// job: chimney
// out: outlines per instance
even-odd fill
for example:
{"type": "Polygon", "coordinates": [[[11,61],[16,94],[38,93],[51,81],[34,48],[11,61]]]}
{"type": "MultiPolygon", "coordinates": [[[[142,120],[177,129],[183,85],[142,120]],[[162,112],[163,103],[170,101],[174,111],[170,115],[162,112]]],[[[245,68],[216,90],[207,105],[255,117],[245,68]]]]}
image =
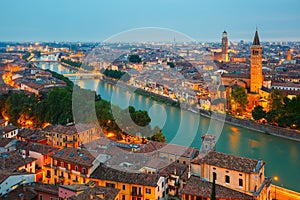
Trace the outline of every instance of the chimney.
{"type": "Polygon", "coordinates": [[[94,198],[93,194],[90,194],[90,200],[94,199],[94,198]]]}

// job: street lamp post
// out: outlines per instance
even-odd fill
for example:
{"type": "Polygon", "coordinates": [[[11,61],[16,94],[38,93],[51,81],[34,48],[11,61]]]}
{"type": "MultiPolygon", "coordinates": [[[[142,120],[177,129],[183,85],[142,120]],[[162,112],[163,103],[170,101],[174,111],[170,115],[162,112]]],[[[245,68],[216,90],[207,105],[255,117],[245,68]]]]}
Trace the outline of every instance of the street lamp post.
{"type": "MultiPolygon", "coordinates": [[[[273,177],[275,178],[273,178],[275,182],[276,182],[280,179],[276,176],[273,177]]],[[[273,200],[277,200],[276,193],[276,185],[274,183],[275,191],[275,199],[273,200]]]]}

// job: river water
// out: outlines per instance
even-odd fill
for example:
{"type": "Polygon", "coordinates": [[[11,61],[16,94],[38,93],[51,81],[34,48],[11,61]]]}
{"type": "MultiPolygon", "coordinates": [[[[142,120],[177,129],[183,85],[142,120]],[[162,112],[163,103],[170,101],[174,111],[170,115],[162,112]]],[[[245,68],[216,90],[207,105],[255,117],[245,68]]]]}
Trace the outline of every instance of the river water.
{"type": "MultiPolygon", "coordinates": [[[[74,82],[83,88],[94,90],[104,99],[111,101],[122,108],[132,105],[138,110],[139,109],[148,111],[151,118],[151,126],[157,125],[161,127],[168,143],[171,143],[200,148],[201,146],[201,135],[204,133],[217,131],[220,129],[220,136],[216,146],[216,150],[221,152],[257,159],[263,159],[266,163],[265,168],[266,176],[272,177],[277,175],[280,179],[276,184],[280,186],[300,192],[300,142],[293,141],[269,135],[224,123],[223,130],[221,124],[211,123],[210,119],[205,117],[201,117],[197,114],[161,103],[144,96],[132,93],[121,88],[99,80],[93,79],[74,80],[74,82]]],[[[67,73],[74,73],[57,63],[40,63],[39,67],[52,70],[62,74],[67,73]]]]}

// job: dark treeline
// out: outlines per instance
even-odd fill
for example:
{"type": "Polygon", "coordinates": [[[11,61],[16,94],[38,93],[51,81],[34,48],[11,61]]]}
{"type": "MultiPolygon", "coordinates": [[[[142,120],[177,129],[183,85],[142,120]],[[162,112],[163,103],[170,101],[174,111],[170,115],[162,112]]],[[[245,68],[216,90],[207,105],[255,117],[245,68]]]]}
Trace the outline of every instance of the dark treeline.
{"type": "Polygon", "coordinates": [[[293,128],[300,129],[300,95],[298,95],[294,98],[290,99],[281,94],[279,91],[276,90],[271,93],[269,100],[269,103],[270,107],[268,112],[265,111],[261,106],[257,106],[252,112],[252,115],[255,120],[259,120],[264,118],[267,122],[271,124],[276,125],[283,127],[288,127],[293,128]]]}
{"type": "Polygon", "coordinates": [[[146,111],[136,110],[132,107],[125,109],[121,109],[120,107],[113,105],[109,102],[104,100],[93,91],[82,89],[75,85],[72,90],[68,87],[60,88],[54,88],[46,93],[42,93],[38,96],[33,94],[29,96],[22,92],[15,93],[11,91],[6,94],[0,95],[0,109],[3,116],[9,117],[9,122],[17,126],[22,127],[21,119],[29,120],[33,123],[32,127],[37,128],[41,128],[44,123],[50,123],[54,125],[61,124],[63,125],[74,121],[77,123],[95,123],[99,124],[104,132],[112,132],[116,134],[118,139],[121,139],[121,134],[137,135],[147,137],[152,137],[153,140],[165,142],[165,139],[161,131],[158,127],[151,129],[150,125],[151,119],[146,111]]]}

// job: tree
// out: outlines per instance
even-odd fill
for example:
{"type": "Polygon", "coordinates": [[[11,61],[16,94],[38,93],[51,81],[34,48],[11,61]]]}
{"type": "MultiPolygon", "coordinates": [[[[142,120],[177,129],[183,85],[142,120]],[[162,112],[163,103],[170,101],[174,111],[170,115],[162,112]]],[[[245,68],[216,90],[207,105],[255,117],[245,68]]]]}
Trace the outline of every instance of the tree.
{"type": "Polygon", "coordinates": [[[263,110],[263,107],[259,105],[255,107],[252,111],[252,116],[255,120],[259,120],[266,117],[266,112],[267,111],[263,110]]]}
{"type": "Polygon", "coordinates": [[[216,185],[215,180],[214,178],[212,184],[212,189],[211,193],[210,200],[216,200],[216,187],[215,189],[216,185]]]}
{"type": "Polygon", "coordinates": [[[269,102],[270,110],[279,110],[283,109],[284,97],[278,90],[273,90],[275,91],[272,91],[269,98],[269,102]]]}
{"type": "Polygon", "coordinates": [[[241,108],[243,110],[245,109],[248,103],[248,98],[244,88],[240,87],[236,87],[231,93],[231,97],[241,108]]]}
{"type": "Polygon", "coordinates": [[[141,61],[141,57],[140,59],[139,55],[135,54],[133,54],[129,56],[129,61],[133,63],[140,63],[141,61]]]}
{"type": "Polygon", "coordinates": [[[166,139],[162,132],[162,130],[157,126],[155,126],[152,132],[155,134],[151,136],[150,139],[150,140],[160,142],[166,142],[166,139]]]}

